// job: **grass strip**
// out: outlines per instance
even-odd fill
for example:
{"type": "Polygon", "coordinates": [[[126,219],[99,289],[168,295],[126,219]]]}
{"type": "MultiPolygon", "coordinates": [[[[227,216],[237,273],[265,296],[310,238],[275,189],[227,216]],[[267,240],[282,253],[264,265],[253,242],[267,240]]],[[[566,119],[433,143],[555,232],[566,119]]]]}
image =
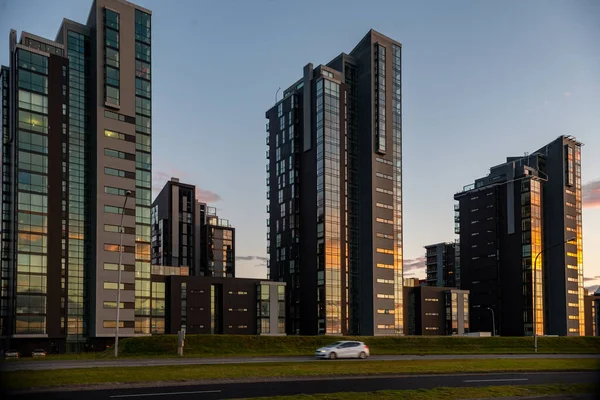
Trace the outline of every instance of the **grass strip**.
{"type": "MultiPolygon", "coordinates": [[[[355,337],[295,336],[276,337],[244,335],[187,335],[185,343],[185,357],[230,357],[299,356],[312,355],[317,348],[334,341],[347,339],[364,341],[368,345],[373,355],[403,355],[452,354],[529,354],[533,352],[533,339],[529,337],[472,337],[420,336],[388,337],[355,337]]],[[[131,358],[156,358],[175,357],[177,353],[177,337],[173,335],[158,335],[146,337],[128,338],[120,340],[120,356],[131,358]]],[[[600,354],[600,337],[539,337],[539,354],[600,354]]],[[[103,352],[53,355],[46,356],[47,360],[69,360],[108,359],[113,357],[113,348],[103,352]]],[[[32,358],[22,358],[17,362],[24,362],[32,358]]]]}
{"type": "Polygon", "coordinates": [[[403,374],[431,374],[538,371],[597,370],[599,361],[592,359],[494,359],[474,360],[429,360],[407,361],[335,362],[325,360],[313,362],[293,363],[259,363],[181,366],[158,366],[70,369],[59,369],[35,371],[17,371],[5,372],[2,377],[4,387],[14,389],[116,383],[131,383],[165,381],[179,382],[212,379],[229,379],[331,376],[403,374]]]}
{"type": "Polygon", "coordinates": [[[558,395],[563,396],[577,394],[593,394],[597,388],[592,384],[548,384],[543,385],[503,386],[473,387],[453,388],[445,387],[430,389],[367,392],[363,393],[347,392],[328,394],[304,395],[269,397],[261,397],[260,400],[376,400],[390,400],[394,399],[413,400],[426,400],[443,399],[448,400],[489,398],[558,395]]]}

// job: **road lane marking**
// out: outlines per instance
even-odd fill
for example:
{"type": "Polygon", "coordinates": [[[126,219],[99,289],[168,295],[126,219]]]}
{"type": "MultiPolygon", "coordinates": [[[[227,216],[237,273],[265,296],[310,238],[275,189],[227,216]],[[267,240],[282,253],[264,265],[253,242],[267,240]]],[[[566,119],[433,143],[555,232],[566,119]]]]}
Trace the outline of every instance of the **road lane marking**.
{"type": "Polygon", "coordinates": [[[176,395],[197,394],[220,393],[223,391],[219,390],[207,390],[205,391],[201,391],[179,392],[157,393],[134,394],[120,395],[115,395],[109,397],[111,398],[125,398],[134,397],[157,396],[176,395]]]}
{"type": "Polygon", "coordinates": [[[506,378],[508,379],[494,379],[474,380],[463,380],[464,383],[486,382],[495,382],[514,381],[528,381],[528,379],[526,378],[516,378],[510,379],[506,378]]]}

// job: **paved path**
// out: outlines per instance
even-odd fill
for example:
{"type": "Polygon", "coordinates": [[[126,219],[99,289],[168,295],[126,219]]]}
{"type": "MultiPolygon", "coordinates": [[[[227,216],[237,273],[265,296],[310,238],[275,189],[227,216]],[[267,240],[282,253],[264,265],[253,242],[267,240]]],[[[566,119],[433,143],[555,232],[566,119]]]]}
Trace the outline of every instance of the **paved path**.
{"type": "MultiPolygon", "coordinates": [[[[430,375],[403,375],[383,377],[358,377],[311,379],[243,383],[223,382],[215,384],[191,384],[172,386],[167,385],[139,388],[110,388],[87,390],[57,390],[43,393],[44,400],[62,399],[67,400],[88,400],[151,399],[155,400],[172,399],[182,400],[191,399],[203,399],[210,400],[305,394],[348,392],[370,392],[382,390],[429,389],[439,387],[472,387],[514,385],[567,384],[595,383],[597,376],[597,372],[533,372],[529,373],[505,373],[430,375]]],[[[32,396],[40,397],[42,393],[22,392],[18,394],[7,395],[6,399],[28,399],[32,396]]]]}
{"type": "MultiPolygon", "coordinates": [[[[34,370],[65,369],[106,367],[129,367],[152,366],[233,364],[279,362],[287,362],[292,363],[316,361],[315,357],[305,356],[299,357],[266,357],[202,358],[173,358],[141,359],[124,358],[116,360],[112,359],[104,360],[55,360],[25,361],[19,360],[4,362],[0,367],[3,371],[34,370]]],[[[600,361],[600,354],[517,354],[513,355],[507,354],[497,355],[468,354],[464,355],[377,355],[369,357],[366,361],[400,361],[423,360],[445,360],[468,359],[522,359],[539,358],[543,359],[552,358],[574,358],[579,359],[588,358],[596,358],[600,361]]],[[[364,362],[364,360],[344,360],[344,362],[364,362]]]]}

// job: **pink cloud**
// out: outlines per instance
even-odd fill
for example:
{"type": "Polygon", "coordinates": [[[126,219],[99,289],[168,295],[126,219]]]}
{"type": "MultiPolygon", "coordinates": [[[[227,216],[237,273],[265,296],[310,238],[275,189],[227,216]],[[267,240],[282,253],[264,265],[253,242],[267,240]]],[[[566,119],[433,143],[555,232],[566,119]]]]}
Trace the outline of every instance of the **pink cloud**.
{"type": "Polygon", "coordinates": [[[583,185],[582,190],[582,195],[583,207],[587,208],[591,208],[600,207],[600,179],[593,181],[589,182],[583,185]]]}

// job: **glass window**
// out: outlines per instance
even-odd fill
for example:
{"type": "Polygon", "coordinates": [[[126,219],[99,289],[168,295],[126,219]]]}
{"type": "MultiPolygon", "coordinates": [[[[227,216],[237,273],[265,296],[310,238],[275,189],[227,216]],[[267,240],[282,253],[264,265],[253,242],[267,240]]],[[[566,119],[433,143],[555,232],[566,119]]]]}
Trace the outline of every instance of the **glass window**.
{"type": "Polygon", "coordinates": [[[47,136],[37,134],[23,131],[19,131],[18,138],[19,149],[33,151],[41,153],[48,153],[48,140],[47,136]]]}
{"type": "Polygon", "coordinates": [[[106,26],[116,30],[119,30],[119,17],[120,17],[118,13],[112,10],[105,8],[105,20],[106,26]]]}
{"type": "Polygon", "coordinates": [[[151,67],[149,63],[140,60],[136,60],[136,76],[139,77],[147,79],[151,79],[151,67]]]}
{"type": "Polygon", "coordinates": [[[120,56],[119,51],[111,48],[106,48],[106,59],[107,65],[117,68],[119,68],[120,64],[119,60],[120,56]]]}
{"type": "Polygon", "coordinates": [[[106,86],[106,101],[111,104],[118,105],[120,104],[120,93],[119,89],[111,86],[106,86]]]}
{"type": "Polygon", "coordinates": [[[20,108],[37,112],[47,114],[48,112],[48,100],[47,96],[23,90],[19,90],[19,106],[20,108]]]}
{"type": "Polygon", "coordinates": [[[140,133],[136,134],[136,149],[145,151],[150,152],[151,150],[151,137],[144,134],[138,134],[140,133]]]}
{"type": "Polygon", "coordinates": [[[119,48],[119,34],[117,31],[110,29],[106,29],[105,32],[106,45],[114,48],[117,49],[119,48]]]}
{"type": "Polygon", "coordinates": [[[106,83],[110,85],[119,86],[119,70],[115,68],[108,66],[106,68],[106,83]]]}
{"type": "Polygon", "coordinates": [[[137,58],[143,61],[150,62],[151,62],[151,47],[148,45],[138,42],[136,42],[136,58],[137,58]]]}
{"type": "Polygon", "coordinates": [[[136,78],[136,95],[139,95],[150,98],[151,96],[151,86],[150,82],[139,78],[136,78]]]}
{"type": "Polygon", "coordinates": [[[44,133],[48,133],[48,117],[44,115],[37,114],[26,111],[19,110],[19,128],[27,129],[33,131],[44,133]]]}
{"type": "Polygon", "coordinates": [[[106,167],[104,169],[105,174],[108,175],[116,176],[121,177],[125,177],[125,171],[117,169],[106,167]]]}

